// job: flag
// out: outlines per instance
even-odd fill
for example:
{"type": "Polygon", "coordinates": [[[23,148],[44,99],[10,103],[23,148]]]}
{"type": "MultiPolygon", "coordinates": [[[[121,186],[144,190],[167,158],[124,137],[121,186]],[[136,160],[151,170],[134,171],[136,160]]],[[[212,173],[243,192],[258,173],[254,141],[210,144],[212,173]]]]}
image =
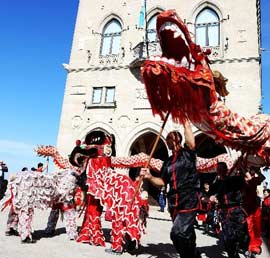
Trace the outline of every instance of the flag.
{"type": "Polygon", "coordinates": [[[141,8],[139,18],[139,25],[138,27],[142,29],[143,27],[144,29],[145,19],[145,14],[146,4],[146,0],[142,0],[141,4],[141,8]]]}

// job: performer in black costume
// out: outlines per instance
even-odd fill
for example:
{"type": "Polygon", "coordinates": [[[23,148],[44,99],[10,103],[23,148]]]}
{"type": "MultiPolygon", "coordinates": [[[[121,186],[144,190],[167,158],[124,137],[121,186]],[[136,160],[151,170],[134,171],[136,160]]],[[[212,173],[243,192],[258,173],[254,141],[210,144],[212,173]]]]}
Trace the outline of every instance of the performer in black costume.
{"type": "Polygon", "coordinates": [[[167,194],[168,202],[168,207],[173,223],[170,235],[172,241],[181,258],[196,258],[201,256],[196,248],[196,237],[194,227],[197,211],[199,207],[199,199],[200,183],[199,176],[196,170],[195,140],[188,120],[184,125],[185,144],[183,148],[181,145],[182,137],[178,131],[173,131],[168,134],[166,141],[169,149],[172,150],[172,155],[165,161],[161,170],[160,177],[153,177],[148,169],[142,169],[140,174],[149,180],[154,186],[161,188],[162,186],[169,185],[169,189],[167,194]]]}
{"type": "Polygon", "coordinates": [[[246,219],[247,218],[247,214],[242,206],[243,201],[242,194],[243,190],[245,187],[245,181],[243,175],[232,176],[228,176],[228,169],[226,163],[220,162],[217,167],[217,178],[210,187],[209,194],[213,194],[210,198],[211,201],[216,201],[218,204],[219,213],[222,227],[222,236],[225,247],[229,258],[240,258],[239,251],[241,250],[245,253],[246,257],[252,257],[248,250],[249,238],[246,219]]]}

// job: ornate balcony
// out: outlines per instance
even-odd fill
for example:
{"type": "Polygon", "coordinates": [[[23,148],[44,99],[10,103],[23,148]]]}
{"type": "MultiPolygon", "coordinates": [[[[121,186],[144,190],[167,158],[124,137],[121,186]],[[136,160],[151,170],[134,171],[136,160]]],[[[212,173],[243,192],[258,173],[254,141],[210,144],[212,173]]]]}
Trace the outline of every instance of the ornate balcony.
{"type": "MultiPolygon", "coordinates": [[[[148,51],[147,51],[145,42],[141,42],[131,49],[133,59],[131,63],[130,62],[130,67],[133,68],[140,66],[145,59],[150,56],[161,55],[161,49],[158,41],[154,42],[149,42],[148,45],[148,51]]],[[[223,50],[221,46],[208,46],[206,47],[202,47],[203,52],[204,51],[208,49],[212,50],[211,51],[211,55],[210,53],[209,58],[211,60],[219,59],[223,58],[223,50]]]]}
{"type": "Polygon", "coordinates": [[[148,44],[145,43],[147,42],[142,42],[138,43],[135,47],[131,49],[131,51],[133,59],[130,65],[131,68],[141,66],[142,62],[148,57],[150,56],[161,55],[161,49],[159,44],[160,43],[156,41],[154,42],[148,42],[148,44]]]}
{"type": "Polygon", "coordinates": [[[223,50],[221,46],[208,46],[206,47],[202,47],[202,50],[205,51],[208,49],[212,50],[211,51],[211,55],[210,53],[209,58],[211,60],[219,59],[223,58],[223,50]]]}

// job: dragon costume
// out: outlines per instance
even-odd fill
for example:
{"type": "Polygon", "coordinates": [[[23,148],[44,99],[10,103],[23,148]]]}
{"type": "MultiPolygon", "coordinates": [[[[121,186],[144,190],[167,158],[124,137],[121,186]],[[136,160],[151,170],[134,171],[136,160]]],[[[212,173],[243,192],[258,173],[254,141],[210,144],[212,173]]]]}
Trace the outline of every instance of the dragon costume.
{"type": "MultiPolygon", "coordinates": [[[[75,166],[74,166],[70,163],[68,158],[63,157],[55,147],[50,145],[38,145],[36,149],[34,150],[37,154],[38,156],[43,157],[52,157],[53,163],[60,169],[70,170],[75,171],[78,176],[82,175],[81,174],[81,171],[79,167],[75,166]]],[[[85,199],[84,193],[79,185],[78,185],[75,190],[74,201],[77,211],[78,210],[82,209],[83,205],[84,205],[85,199]]],[[[48,221],[49,224],[54,225],[53,227],[55,228],[57,222],[58,214],[54,216],[51,213],[51,218],[52,222],[48,221]]],[[[79,184],[81,180],[79,180],[78,184],[79,184]]],[[[52,230],[53,230],[52,226],[50,226],[52,230]]],[[[57,206],[56,209],[58,209],[57,206]]]]}
{"type": "MultiPolygon", "coordinates": [[[[5,197],[6,197],[2,202],[2,211],[10,204],[11,208],[8,221],[8,228],[10,227],[14,228],[18,225],[18,231],[21,238],[22,242],[31,243],[32,241],[32,230],[31,225],[35,208],[42,209],[46,209],[56,204],[63,204],[72,203],[74,192],[76,185],[76,177],[73,171],[69,170],[62,170],[64,171],[59,171],[48,174],[26,171],[18,172],[10,181],[8,185],[8,190],[5,197]]],[[[63,212],[63,216],[66,224],[66,231],[69,237],[74,239],[77,235],[76,216],[74,208],[70,207],[63,212]]]]}
{"type": "MultiPolygon", "coordinates": [[[[122,253],[124,244],[132,244],[133,247],[138,246],[141,236],[144,231],[144,223],[141,223],[140,216],[141,206],[145,205],[141,197],[140,192],[136,191],[136,183],[132,181],[130,177],[116,172],[113,168],[143,167],[147,160],[147,154],[139,154],[131,157],[123,158],[114,158],[111,156],[114,152],[114,141],[112,136],[100,131],[93,131],[85,136],[84,144],[75,146],[70,156],[70,161],[72,165],[80,167],[82,171],[86,171],[87,179],[86,178],[87,190],[87,198],[85,215],[82,226],[77,242],[84,242],[96,245],[105,246],[105,239],[102,231],[100,218],[104,206],[111,211],[112,219],[111,242],[111,249],[106,250],[115,253],[122,253]]],[[[156,164],[154,159],[149,163],[152,168],[157,169],[155,165],[161,165],[160,161],[156,164]]]]}
{"type": "MultiPolygon", "coordinates": [[[[233,167],[234,161],[228,154],[222,154],[212,158],[205,158],[197,157],[197,161],[196,166],[198,172],[205,173],[215,173],[216,167],[217,167],[217,163],[221,162],[225,162],[229,169],[233,167]]],[[[39,156],[48,157],[48,156],[53,158],[53,162],[60,168],[65,169],[71,169],[75,171],[79,171],[79,168],[72,165],[71,164],[68,159],[63,157],[54,146],[46,145],[41,145],[37,147],[36,151],[39,156]]],[[[143,164],[147,163],[149,156],[144,153],[139,153],[141,154],[134,155],[130,157],[123,157],[111,156],[111,162],[113,167],[120,169],[125,169],[129,167],[133,167],[140,166],[143,164]]],[[[158,172],[163,165],[163,161],[158,159],[151,159],[151,167],[158,172]]]]}
{"type": "Polygon", "coordinates": [[[157,114],[164,118],[169,111],[175,122],[183,123],[188,118],[196,127],[219,143],[240,151],[244,154],[249,165],[262,166],[270,165],[270,120],[269,116],[263,115],[257,115],[247,119],[229,110],[221,100],[217,97],[217,91],[221,96],[228,94],[217,87],[227,82],[220,76],[214,76],[209,66],[209,61],[207,55],[211,53],[208,51],[203,52],[200,46],[193,42],[186,26],[173,9],[158,14],[156,28],[162,51],[162,57],[157,56],[145,61],[142,70],[142,75],[153,114],[157,114]]]}
{"type": "Polygon", "coordinates": [[[74,166],[70,163],[68,158],[64,158],[54,146],[48,145],[38,145],[36,149],[34,150],[37,154],[38,156],[43,157],[52,157],[53,159],[54,164],[60,169],[70,169],[74,171],[77,171],[77,173],[80,173],[80,169],[76,166],[74,166]]]}
{"type": "MultiPolygon", "coordinates": [[[[76,146],[72,152],[69,160],[62,157],[54,146],[38,146],[36,151],[39,156],[51,156],[55,164],[63,168],[81,169],[80,173],[85,170],[87,175],[86,182],[88,186],[86,201],[86,209],[83,224],[77,241],[89,243],[97,245],[105,246],[105,241],[102,230],[101,221],[101,215],[104,206],[112,211],[112,230],[111,234],[112,248],[112,252],[123,252],[123,243],[128,240],[133,240],[138,244],[142,233],[144,230],[144,223],[140,219],[141,212],[145,201],[140,197],[139,193],[135,194],[136,183],[131,180],[128,176],[117,173],[113,168],[124,169],[134,167],[144,167],[150,157],[143,153],[127,157],[123,157],[111,156],[112,152],[112,137],[100,131],[92,131],[86,137],[84,145],[79,141],[76,142],[76,146]]],[[[197,171],[203,173],[214,173],[218,162],[226,162],[229,168],[233,166],[233,161],[228,154],[223,154],[211,159],[197,158],[197,171]]],[[[157,172],[161,169],[164,161],[157,159],[151,159],[149,166],[157,172]]]]}

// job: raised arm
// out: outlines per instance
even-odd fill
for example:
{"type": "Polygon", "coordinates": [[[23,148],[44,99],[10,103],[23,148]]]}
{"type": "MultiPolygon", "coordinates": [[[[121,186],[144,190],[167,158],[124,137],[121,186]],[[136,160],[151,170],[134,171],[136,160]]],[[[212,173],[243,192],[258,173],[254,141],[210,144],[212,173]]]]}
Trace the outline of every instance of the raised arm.
{"type": "Polygon", "coordinates": [[[195,143],[195,138],[191,128],[190,122],[187,119],[183,125],[184,129],[184,133],[185,141],[186,145],[190,148],[188,149],[194,150],[196,146],[195,143]]]}

